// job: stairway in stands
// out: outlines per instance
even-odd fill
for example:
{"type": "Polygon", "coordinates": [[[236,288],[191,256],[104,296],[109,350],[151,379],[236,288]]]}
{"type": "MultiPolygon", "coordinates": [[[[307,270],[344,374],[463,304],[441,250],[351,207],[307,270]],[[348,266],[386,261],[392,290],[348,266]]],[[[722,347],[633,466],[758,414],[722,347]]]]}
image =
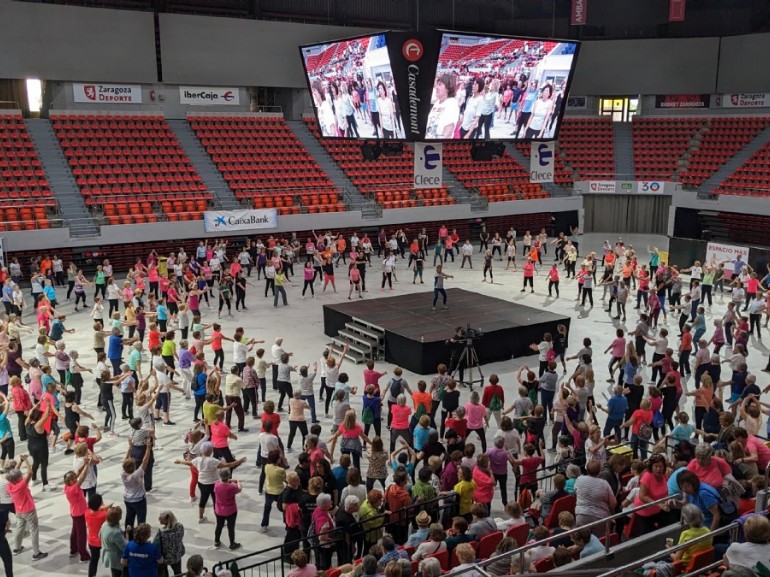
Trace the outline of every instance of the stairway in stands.
{"type": "Polygon", "coordinates": [[[336,163],[303,121],[286,121],[286,123],[306,149],[313,157],[321,168],[340,191],[345,191],[345,201],[353,206],[348,208],[356,208],[360,206],[364,218],[374,218],[380,215],[375,204],[369,202],[336,163]]]}
{"type": "Polygon", "coordinates": [[[725,163],[709,178],[703,182],[699,188],[699,191],[711,194],[731,175],[735,172],[742,166],[756,153],[765,145],[770,141],[770,126],[768,126],[755,138],[739,152],[725,163]]]}
{"type": "Polygon", "coordinates": [[[80,238],[95,237],[100,236],[100,229],[85,203],[84,198],[76,182],[66,158],[49,120],[45,119],[25,119],[24,124],[36,149],[50,187],[56,198],[60,208],[61,215],[69,227],[71,236],[80,238]]]}
{"type": "Polygon", "coordinates": [[[211,194],[218,210],[237,210],[245,208],[238,201],[230,188],[195,134],[186,119],[167,119],[166,123],[174,134],[191,163],[211,194]]]}
{"type": "MultiPolygon", "coordinates": [[[[632,179],[635,172],[633,153],[633,139],[631,123],[615,122],[613,124],[615,163],[615,178],[624,179],[632,179]]],[[[608,178],[609,181],[614,178],[608,178]]]]}

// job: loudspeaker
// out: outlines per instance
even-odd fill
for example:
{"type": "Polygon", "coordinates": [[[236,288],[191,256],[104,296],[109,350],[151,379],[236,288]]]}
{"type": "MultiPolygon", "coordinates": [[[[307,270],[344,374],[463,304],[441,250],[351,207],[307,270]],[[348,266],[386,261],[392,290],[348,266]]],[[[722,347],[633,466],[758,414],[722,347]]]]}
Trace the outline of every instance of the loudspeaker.
{"type": "Polygon", "coordinates": [[[379,144],[363,143],[361,146],[361,150],[362,156],[364,160],[375,161],[380,157],[382,153],[382,149],[379,144]]]}
{"type": "Polygon", "coordinates": [[[505,144],[501,142],[485,142],[481,143],[474,143],[471,149],[471,159],[478,162],[483,161],[490,161],[495,158],[499,158],[503,156],[505,151],[505,144]]]}

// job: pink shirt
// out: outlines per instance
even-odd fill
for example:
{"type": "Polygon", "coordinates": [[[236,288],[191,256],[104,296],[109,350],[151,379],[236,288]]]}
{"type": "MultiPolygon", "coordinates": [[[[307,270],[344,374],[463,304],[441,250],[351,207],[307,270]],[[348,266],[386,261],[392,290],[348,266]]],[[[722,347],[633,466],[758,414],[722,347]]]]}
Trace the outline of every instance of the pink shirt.
{"type": "Polygon", "coordinates": [[[371,384],[375,386],[378,391],[379,389],[379,379],[385,374],[374,370],[367,369],[363,369],[364,388],[371,384]]]}
{"type": "Polygon", "coordinates": [[[73,484],[65,486],[64,491],[66,497],[69,504],[70,512],[71,517],[79,517],[84,516],[88,508],[86,499],[81,488],[77,483],[73,483],[73,484]]]}
{"type": "Polygon", "coordinates": [[[210,427],[211,441],[214,448],[226,448],[228,445],[228,438],[232,430],[224,423],[216,422],[217,421],[211,423],[210,427]]]}
{"type": "Polygon", "coordinates": [[[29,513],[35,510],[35,506],[27,480],[25,478],[14,484],[8,483],[7,488],[8,492],[11,497],[17,514],[29,513]]]}
{"type": "Polygon", "coordinates": [[[308,563],[305,567],[301,568],[295,568],[289,571],[286,575],[286,577],[315,577],[318,571],[315,565],[308,563]]]}
{"type": "Polygon", "coordinates": [[[757,292],[759,285],[760,280],[753,278],[749,278],[746,282],[746,292],[749,293],[754,294],[757,292]]]}
{"type": "Polygon", "coordinates": [[[363,431],[362,426],[358,423],[351,429],[347,429],[343,427],[345,426],[340,426],[339,430],[343,437],[354,439],[360,437],[363,431]]]}
{"type": "Polygon", "coordinates": [[[390,408],[392,415],[392,421],[391,425],[392,429],[396,429],[401,430],[409,428],[409,420],[412,410],[409,406],[394,405],[390,408]]]}
{"type": "Polygon", "coordinates": [[[305,268],[304,271],[304,280],[307,281],[312,281],[314,278],[315,274],[315,270],[311,267],[309,268],[305,268]]]}
{"type": "MultiPolygon", "coordinates": [[[[766,469],[768,462],[770,462],[770,451],[763,441],[758,438],[750,435],[747,440],[746,449],[750,452],[756,452],[758,456],[758,460],[757,465],[762,472],[766,469]]],[[[715,486],[721,486],[721,484],[715,486]]]]}
{"type": "Polygon", "coordinates": [[[148,278],[150,282],[158,282],[159,280],[159,273],[157,267],[152,267],[148,269],[148,278]]]}
{"type": "Polygon", "coordinates": [[[611,353],[613,357],[618,358],[622,358],[625,353],[626,342],[624,338],[619,337],[612,341],[611,353]]]}
{"type": "Polygon", "coordinates": [[[491,503],[494,495],[495,481],[488,473],[479,467],[475,467],[473,470],[472,477],[476,484],[476,488],[473,493],[473,501],[481,503],[491,503]]]}
{"type": "Polygon", "coordinates": [[[239,492],[238,486],[234,483],[225,483],[218,481],[214,485],[215,505],[215,514],[219,516],[227,517],[237,512],[236,496],[239,492]]]}
{"type": "Polygon", "coordinates": [[[484,418],[486,414],[486,407],[481,404],[474,404],[469,402],[465,404],[467,427],[469,429],[482,429],[484,418]]]}
{"type": "Polygon", "coordinates": [[[559,273],[557,269],[555,268],[550,268],[548,274],[549,280],[553,282],[558,282],[559,280],[559,273]]]}
{"type": "Polygon", "coordinates": [[[534,266],[531,262],[527,262],[523,265],[523,269],[524,277],[533,277],[534,275],[534,266]]]}
{"type": "Polygon", "coordinates": [[[712,487],[722,487],[724,475],[731,474],[731,468],[729,464],[720,457],[712,456],[710,465],[706,467],[701,466],[695,458],[687,465],[687,469],[695,473],[702,483],[706,483],[712,487]]]}
{"type": "MultiPolygon", "coordinates": [[[[668,496],[667,477],[665,474],[659,482],[654,474],[645,470],[640,479],[640,485],[645,485],[647,490],[647,497],[654,501],[668,496]]],[[[651,506],[636,512],[637,515],[644,516],[651,516],[657,514],[661,509],[657,506],[651,506]]],[[[644,504],[637,495],[633,504],[634,507],[640,507],[644,504]]]]}

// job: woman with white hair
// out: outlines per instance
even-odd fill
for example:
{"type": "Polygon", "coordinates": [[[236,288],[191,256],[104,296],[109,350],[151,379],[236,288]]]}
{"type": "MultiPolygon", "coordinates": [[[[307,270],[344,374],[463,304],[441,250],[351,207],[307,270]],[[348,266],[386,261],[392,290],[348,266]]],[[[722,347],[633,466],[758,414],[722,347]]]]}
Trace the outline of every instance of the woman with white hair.
{"type": "Polygon", "coordinates": [[[348,495],[345,499],[341,508],[339,508],[335,516],[335,523],[339,533],[342,533],[343,537],[339,542],[337,548],[339,565],[351,563],[353,559],[357,557],[357,551],[361,549],[362,541],[361,536],[361,526],[358,520],[358,513],[360,506],[360,501],[358,497],[354,495],[348,495]]]}
{"type": "Polygon", "coordinates": [[[308,533],[308,539],[315,550],[317,560],[316,565],[319,570],[325,570],[331,568],[331,560],[335,545],[334,531],[335,527],[335,522],[329,511],[333,508],[332,496],[327,493],[320,493],[316,499],[316,508],[311,517],[311,521],[308,533]]]}
{"type": "MultiPolygon", "coordinates": [[[[710,529],[703,526],[703,515],[700,509],[694,504],[688,503],[682,507],[681,514],[681,520],[685,528],[680,534],[679,540],[677,544],[680,545],[709,533],[710,529]]],[[[708,539],[699,542],[679,551],[672,555],[673,561],[681,560],[686,568],[694,554],[712,547],[712,540],[708,539]]]]}
{"type": "Polygon", "coordinates": [[[396,441],[399,437],[403,438],[407,445],[411,445],[412,441],[411,436],[411,430],[409,426],[412,409],[407,404],[407,397],[403,394],[399,394],[397,398],[396,404],[391,407],[391,412],[392,418],[391,423],[390,446],[390,451],[393,452],[396,441]]]}
{"type": "Polygon", "coordinates": [[[184,526],[178,522],[173,512],[169,510],[165,510],[159,514],[159,523],[160,529],[155,536],[153,542],[160,550],[164,560],[164,565],[171,568],[174,575],[182,573],[182,558],[185,554],[184,537],[184,526]]]}
{"type": "Polygon", "coordinates": [[[442,573],[441,565],[438,559],[434,557],[430,557],[422,560],[419,564],[419,573],[420,577],[439,577],[442,573]]]}

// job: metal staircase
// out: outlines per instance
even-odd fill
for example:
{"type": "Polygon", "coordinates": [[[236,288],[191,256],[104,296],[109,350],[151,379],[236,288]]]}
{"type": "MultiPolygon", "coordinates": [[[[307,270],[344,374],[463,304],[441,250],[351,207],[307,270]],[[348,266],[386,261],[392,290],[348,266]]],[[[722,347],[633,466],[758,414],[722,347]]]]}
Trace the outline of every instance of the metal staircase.
{"type": "Polygon", "coordinates": [[[212,195],[216,208],[223,210],[237,210],[245,208],[238,200],[222,176],[186,119],[167,119],[166,121],[200,177],[212,195]]]}
{"type": "Polygon", "coordinates": [[[46,119],[24,119],[26,129],[36,149],[50,187],[58,203],[63,221],[65,226],[69,227],[70,237],[84,238],[100,236],[100,227],[86,205],[85,201],[54,131],[50,121],[46,119]]]}
{"type": "Polygon", "coordinates": [[[384,330],[354,317],[352,321],[345,323],[345,328],[338,331],[338,335],[332,338],[332,349],[336,352],[341,354],[347,345],[348,350],[345,356],[356,364],[364,363],[370,359],[375,360],[384,358],[385,351],[384,347],[385,337],[384,330]]]}

